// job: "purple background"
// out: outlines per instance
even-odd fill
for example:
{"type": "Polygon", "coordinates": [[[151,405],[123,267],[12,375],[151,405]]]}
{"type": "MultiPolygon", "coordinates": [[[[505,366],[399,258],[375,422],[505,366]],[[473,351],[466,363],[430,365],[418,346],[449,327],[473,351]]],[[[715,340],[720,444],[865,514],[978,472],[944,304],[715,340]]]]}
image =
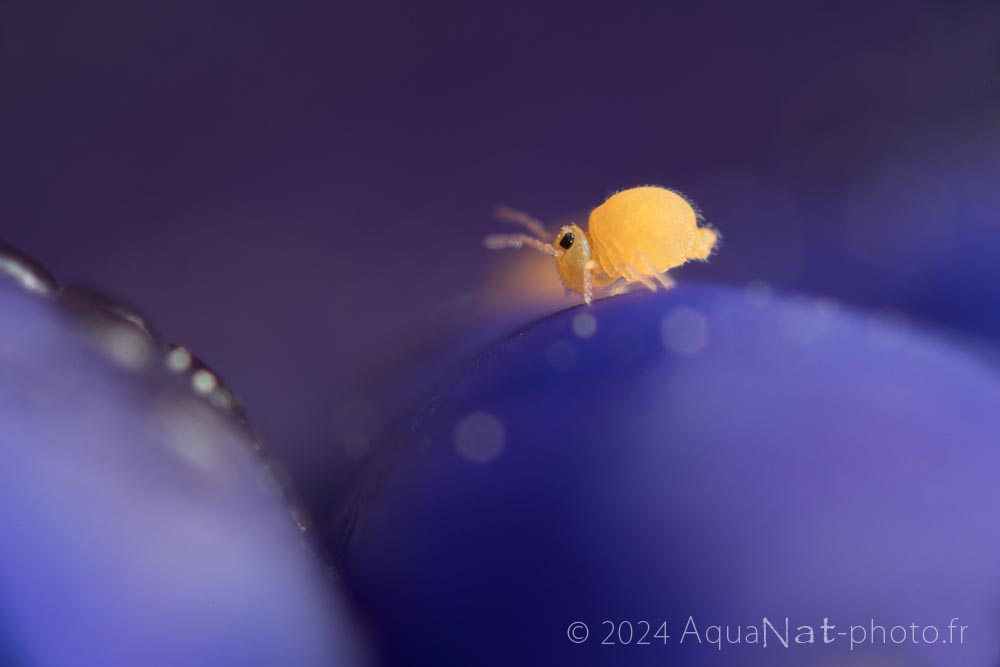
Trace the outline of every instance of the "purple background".
{"type": "Polygon", "coordinates": [[[754,280],[838,297],[988,340],[1000,334],[1000,313],[986,306],[999,296],[1000,109],[1000,6],[995,2],[767,3],[535,3],[115,2],[65,4],[39,0],[13,0],[0,5],[0,236],[43,262],[64,282],[85,284],[139,306],[164,338],[186,344],[214,366],[244,399],[251,418],[304,487],[321,483],[338,461],[336,405],[357,394],[356,381],[439,328],[444,315],[477,303],[493,259],[479,245],[495,203],[515,205],[548,220],[584,212],[615,189],[647,182],[674,187],[692,196],[725,237],[721,253],[708,265],[683,270],[681,279],[746,284],[754,280]]]}

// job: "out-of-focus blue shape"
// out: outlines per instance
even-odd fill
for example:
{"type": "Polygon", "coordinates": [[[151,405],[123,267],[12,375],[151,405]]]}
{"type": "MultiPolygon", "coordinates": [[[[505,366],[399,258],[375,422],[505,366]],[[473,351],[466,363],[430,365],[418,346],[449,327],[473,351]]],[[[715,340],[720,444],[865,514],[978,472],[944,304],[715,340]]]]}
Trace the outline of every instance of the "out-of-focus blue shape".
{"type": "Polygon", "coordinates": [[[920,665],[992,667],[1000,655],[1000,534],[994,524],[1000,501],[1000,382],[977,361],[922,332],[813,298],[685,285],[667,294],[630,294],[554,314],[484,355],[372,454],[366,483],[343,527],[345,574],[373,619],[387,664],[566,665],[920,665]],[[814,627],[816,643],[785,648],[777,644],[708,644],[709,625],[759,627],[764,619],[814,627]],[[862,642],[850,649],[850,625],[869,626],[936,626],[938,642],[862,642]],[[573,644],[566,634],[575,621],[589,625],[588,641],[573,644]],[[681,641],[689,617],[703,639],[681,641]],[[823,643],[823,618],[836,626],[831,643],[823,643]],[[669,640],[654,637],[664,621],[669,640]]]}
{"type": "Polygon", "coordinates": [[[255,450],[254,440],[218,379],[182,349],[160,346],[129,313],[102,310],[79,293],[64,291],[48,297],[32,294],[0,276],[0,621],[0,664],[51,667],[90,665],[354,665],[363,660],[347,611],[297,527],[271,466],[255,450]]]}

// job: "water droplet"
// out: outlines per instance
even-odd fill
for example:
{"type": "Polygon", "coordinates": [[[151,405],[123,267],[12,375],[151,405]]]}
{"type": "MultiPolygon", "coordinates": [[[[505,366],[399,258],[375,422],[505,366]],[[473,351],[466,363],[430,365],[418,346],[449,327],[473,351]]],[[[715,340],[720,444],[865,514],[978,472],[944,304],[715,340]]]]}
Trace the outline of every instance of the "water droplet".
{"type": "Polygon", "coordinates": [[[74,321],[85,338],[116,365],[127,370],[137,371],[147,368],[158,353],[158,344],[152,335],[144,320],[133,311],[96,292],[77,287],[66,287],[59,294],[59,302],[74,321]]]}
{"type": "Polygon", "coordinates": [[[58,285],[52,275],[40,265],[10,245],[0,242],[0,276],[6,276],[27,290],[45,296],[58,290],[58,285]]]}
{"type": "Polygon", "coordinates": [[[178,346],[170,350],[167,354],[165,360],[165,364],[170,371],[177,373],[183,373],[190,369],[192,362],[192,357],[190,353],[186,348],[178,346]]]}
{"type": "Polygon", "coordinates": [[[506,444],[506,437],[504,425],[499,419],[485,412],[478,411],[470,414],[457,423],[454,429],[454,442],[457,453],[463,458],[474,463],[485,464],[493,461],[501,454],[506,444]]]}
{"type": "Polygon", "coordinates": [[[111,325],[100,336],[100,342],[108,355],[117,365],[130,370],[141,370],[148,365],[154,353],[152,341],[141,331],[131,326],[111,325]]]}
{"type": "Polygon", "coordinates": [[[189,373],[187,380],[192,391],[196,394],[206,399],[208,403],[221,412],[229,416],[234,422],[241,423],[245,428],[249,428],[245,412],[241,402],[220,376],[184,347],[174,346],[164,357],[164,363],[167,369],[178,374],[189,373]]]}
{"type": "Polygon", "coordinates": [[[94,290],[77,286],[68,286],[62,290],[60,297],[61,302],[74,314],[79,318],[90,319],[99,316],[107,320],[125,323],[139,330],[151,338],[157,338],[145,319],[136,310],[118,301],[107,295],[94,290]]]}
{"type": "Polygon", "coordinates": [[[203,396],[207,396],[213,392],[218,385],[218,381],[215,375],[205,368],[201,368],[193,373],[191,377],[191,385],[195,392],[203,396]]]}
{"type": "Polygon", "coordinates": [[[163,358],[164,366],[171,372],[181,375],[187,374],[186,380],[191,390],[197,395],[206,399],[209,404],[232,419],[234,422],[242,424],[244,428],[249,428],[245,412],[241,402],[220,376],[184,347],[172,346],[163,358]]]}
{"type": "Polygon", "coordinates": [[[213,406],[226,413],[241,419],[244,417],[242,407],[238,400],[229,388],[220,382],[216,375],[216,388],[208,395],[209,401],[213,406]]]}

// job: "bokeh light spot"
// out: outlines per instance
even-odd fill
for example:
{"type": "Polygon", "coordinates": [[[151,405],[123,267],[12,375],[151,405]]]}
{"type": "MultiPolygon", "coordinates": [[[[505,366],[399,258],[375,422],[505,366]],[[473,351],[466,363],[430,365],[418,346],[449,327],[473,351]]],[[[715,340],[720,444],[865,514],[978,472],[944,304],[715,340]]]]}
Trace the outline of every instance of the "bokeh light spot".
{"type": "Polygon", "coordinates": [[[454,442],[457,453],[463,458],[474,463],[484,464],[495,460],[501,453],[506,445],[506,435],[503,423],[495,417],[485,412],[478,411],[470,414],[457,423],[454,430],[454,442]]]}
{"type": "Polygon", "coordinates": [[[664,346],[675,353],[684,356],[692,355],[704,348],[708,340],[708,323],[702,314],[691,308],[683,306],[675,309],[665,316],[661,324],[661,335],[664,346]]]}
{"type": "Polygon", "coordinates": [[[218,385],[218,381],[214,374],[209,371],[201,368],[192,375],[191,384],[196,393],[206,396],[212,393],[218,385]]]}
{"type": "Polygon", "coordinates": [[[187,371],[191,365],[192,359],[190,352],[184,347],[176,347],[167,354],[165,361],[167,367],[171,372],[181,373],[187,371]]]}
{"type": "Polygon", "coordinates": [[[584,312],[575,316],[572,323],[573,330],[576,336],[585,339],[592,337],[596,333],[597,327],[596,319],[590,313],[584,312]]]}

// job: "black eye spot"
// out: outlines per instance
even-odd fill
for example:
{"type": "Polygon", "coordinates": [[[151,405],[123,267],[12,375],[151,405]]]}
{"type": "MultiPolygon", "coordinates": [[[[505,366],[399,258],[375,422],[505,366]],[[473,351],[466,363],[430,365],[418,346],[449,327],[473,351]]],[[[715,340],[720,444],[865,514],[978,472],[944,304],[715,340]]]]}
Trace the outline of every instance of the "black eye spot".
{"type": "Polygon", "coordinates": [[[559,243],[562,248],[567,250],[570,249],[574,242],[575,238],[574,234],[572,232],[568,232],[564,234],[559,243]]]}

